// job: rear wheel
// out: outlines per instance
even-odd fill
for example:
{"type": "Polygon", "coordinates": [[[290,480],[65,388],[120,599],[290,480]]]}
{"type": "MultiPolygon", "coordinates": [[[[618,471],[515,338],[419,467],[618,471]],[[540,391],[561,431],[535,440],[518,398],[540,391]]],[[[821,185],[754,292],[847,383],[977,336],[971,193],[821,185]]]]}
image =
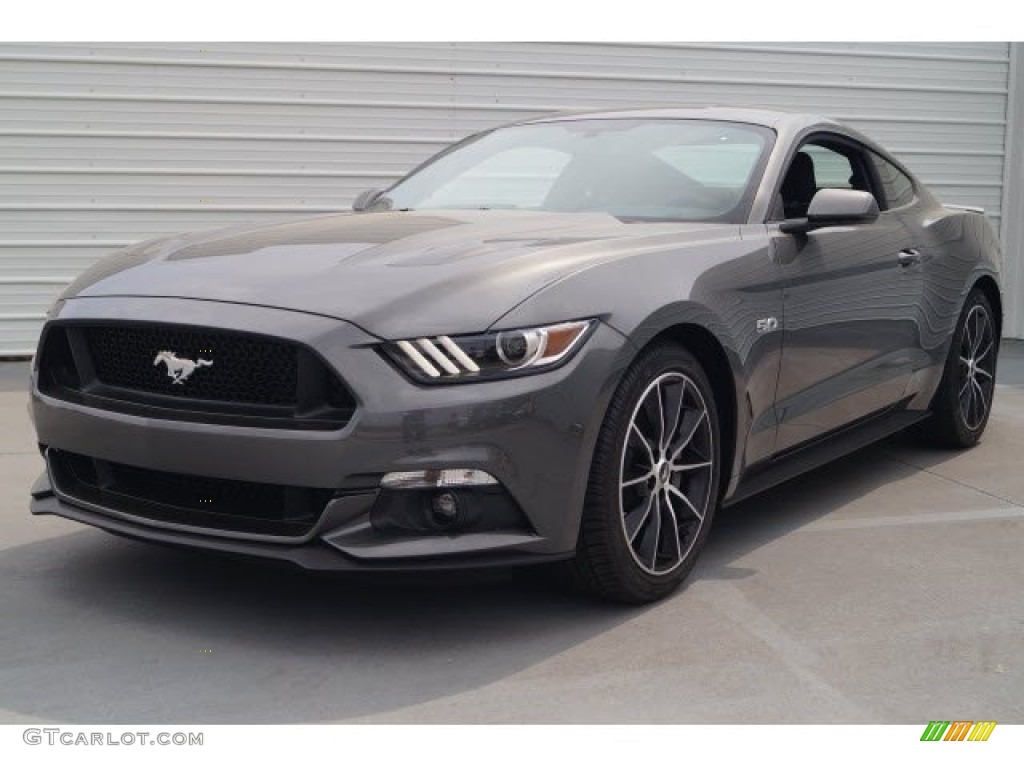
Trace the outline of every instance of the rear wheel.
{"type": "Polygon", "coordinates": [[[660,345],[644,353],[625,376],[611,402],[595,449],[574,568],[577,580],[594,593],[613,600],[638,603],[660,599],[675,590],[691,570],[707,537],[717,500],[720,475],[720,437],[713,393],[703,369],[691,354],[676,345],[660,345]]]}
{"type": "Polygon", "coordinates": [[[994,394],[998,341],[995,318],[990,303],[982,291],[975,289],[968,297],[955,331],[941,382],[933,403],[933,416],[919,428],[919,434],[934,446],[954,449],[967,448],[977,443],[983,433],[990,415],[994,394]]]}

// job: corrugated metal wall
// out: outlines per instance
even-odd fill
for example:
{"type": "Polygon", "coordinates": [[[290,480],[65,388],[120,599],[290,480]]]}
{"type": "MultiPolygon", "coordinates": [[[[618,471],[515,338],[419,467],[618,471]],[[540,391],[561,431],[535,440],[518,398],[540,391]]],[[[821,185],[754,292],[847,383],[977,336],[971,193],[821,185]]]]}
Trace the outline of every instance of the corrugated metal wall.
{"type": "Polygon", "coordinates": [[[345,208],[361,189],[385,184],[454,139],[492,125],[553,110],[636,105],[747,105],[813,111],[847,120],[895,151],[946,201],[984,206],[998,225],[1004,170],[1009,59],[1008,44],[555,44],[539,43],[367,44],[60,44],[0,45],[0,355],[31,352],[47,304],[68,280],[106,252],[146,236],[247,220],[266,221],[345,208]]]}

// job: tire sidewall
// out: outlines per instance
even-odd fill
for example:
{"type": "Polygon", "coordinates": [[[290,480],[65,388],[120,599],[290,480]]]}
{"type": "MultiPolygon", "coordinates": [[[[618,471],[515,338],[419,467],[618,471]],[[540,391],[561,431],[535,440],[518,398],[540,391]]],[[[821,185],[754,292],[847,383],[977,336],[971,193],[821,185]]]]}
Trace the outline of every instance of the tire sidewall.
{"type": "MultiPolygon", "coordinates": [[[[972,431],[966,424],[961,413],[959,398],[959,365],[960,349],[966,329],[966,322],[973,308],[980,305],[987,314],[992,327],[993,339],[996,348],[993,352],[994,358],[992,369],[993,379],[996,373],[999,341],[995,320],[990,302],[982,291],[975,289],[967,296],[953,335],[944,373],[944,379],[940,395],[943,400],[939,410],[945,410],[951,420],[958,442],[966,447],[977,443],[984,431],[991,415],[993,404],[990,400],[985,416],[978,427],[972,431]]],[[[992,400],[996,391],[993,386],[992,400]]]]}

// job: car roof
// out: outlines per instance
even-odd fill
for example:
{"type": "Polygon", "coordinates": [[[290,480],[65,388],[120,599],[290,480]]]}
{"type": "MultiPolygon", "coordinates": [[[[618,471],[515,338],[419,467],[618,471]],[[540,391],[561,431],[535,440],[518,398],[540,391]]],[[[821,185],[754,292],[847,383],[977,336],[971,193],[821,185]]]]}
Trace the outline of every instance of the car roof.
{"type": "Polygon", "coordinates": [[[797,132],[805,128],[815,126],[827,126],[840,127],[839,123],[821,115],[764,109],[708,106],[700,108],[635,108],[554,113],[522,121],[518,124],[529,124],[588,119],[697,119],[744,123],[765,126],[780,132],[797,132]]]}

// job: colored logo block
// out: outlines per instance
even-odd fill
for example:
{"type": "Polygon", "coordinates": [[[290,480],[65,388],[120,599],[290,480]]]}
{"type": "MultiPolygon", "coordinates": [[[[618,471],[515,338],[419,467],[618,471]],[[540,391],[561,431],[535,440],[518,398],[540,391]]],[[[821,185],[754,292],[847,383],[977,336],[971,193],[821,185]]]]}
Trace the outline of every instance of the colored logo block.
{"type": "Polygon", "coordinates": [[[921,737],[920,741],[987,741],[997,723],[993,721],[930,721],[921,737]]]}

